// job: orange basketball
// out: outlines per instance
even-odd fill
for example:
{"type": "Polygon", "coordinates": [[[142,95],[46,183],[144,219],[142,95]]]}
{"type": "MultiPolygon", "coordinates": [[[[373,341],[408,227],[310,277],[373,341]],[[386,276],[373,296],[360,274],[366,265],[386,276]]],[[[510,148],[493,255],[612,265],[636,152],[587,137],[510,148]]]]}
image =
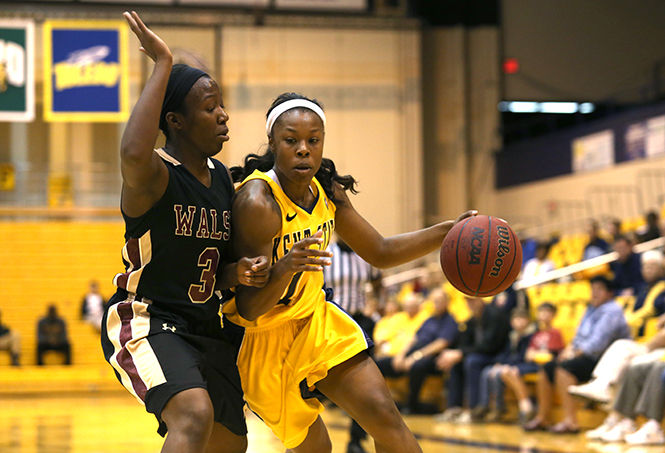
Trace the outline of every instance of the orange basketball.
{"type": "Polygon", "coordinates": [[[441,266],[446,276],[452,285],[460,291],[468,295],[483,297],[496,295],[509,287],[516,279],[520,271],[522,263],[522,249],[519,240],[508,224],[503,220],[496,217],[482,215],[478,215],[459,222],[453,227],[446,236],[442,245],[440,255],[441,266]]]}

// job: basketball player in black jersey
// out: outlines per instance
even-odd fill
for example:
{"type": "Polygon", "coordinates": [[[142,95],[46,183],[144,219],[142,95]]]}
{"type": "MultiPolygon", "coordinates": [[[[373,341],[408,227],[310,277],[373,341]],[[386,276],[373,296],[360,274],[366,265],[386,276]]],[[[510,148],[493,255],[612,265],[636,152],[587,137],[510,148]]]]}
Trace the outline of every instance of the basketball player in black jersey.
{"type": "Polygon", "coordinates": [[[121,142],[121,167],[123,179],[121,209],[126,225],[126,243],[122,254],[126,270],[114,278],[118,290],[111,300],[103,320],[102,343],[105,356],[123,385],[158,418],[160,435],[168,432],[162,452],[244,452],[247,446],[242,393],[236,365],[236,351],[226,339],[219,315],[221,289],[236,285],[262,286],[268,278],[268,263],[266,257],[244,258],[230,264],[230,211],[234,188],[228,171],[223,164],[212,158],[228,139],[227,115],[222,104],[220,89],[212,78],[200,70],[184,65],[174,65],[169,47],[132,12],[123,14],[141,44],[141,50],[156,63],[129,120],[121,142]],[[168,139],[163,149],[153,150],[159,126],[168,139]]]}

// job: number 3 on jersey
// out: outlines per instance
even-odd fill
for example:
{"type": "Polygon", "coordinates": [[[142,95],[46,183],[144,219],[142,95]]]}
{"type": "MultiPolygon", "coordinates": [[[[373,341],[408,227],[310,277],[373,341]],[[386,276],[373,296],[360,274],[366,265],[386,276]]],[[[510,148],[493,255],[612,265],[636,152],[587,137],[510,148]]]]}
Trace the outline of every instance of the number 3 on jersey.
{"type": "Polygon", "coordinates": [[[212,296],[216,281],[216,274],[220,256],[218,248],[212,247],[207,247],[199,256],[198,263],[198,267],[203,267],[200,278],[200,284],[191,284],[188,293],[190,300],[194,303],[205,303],[212,296]]]}

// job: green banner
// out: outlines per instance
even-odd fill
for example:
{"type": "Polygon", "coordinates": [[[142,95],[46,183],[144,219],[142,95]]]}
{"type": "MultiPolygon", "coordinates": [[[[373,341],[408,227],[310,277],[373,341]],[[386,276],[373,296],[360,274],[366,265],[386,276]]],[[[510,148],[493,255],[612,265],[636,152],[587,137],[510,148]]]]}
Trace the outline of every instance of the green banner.
{"type": "Polygon", "coordinates": [[[32,121],[34,117],[34,25],[32,21],[20,20],[0,20],[0,121],[32,121]]]}

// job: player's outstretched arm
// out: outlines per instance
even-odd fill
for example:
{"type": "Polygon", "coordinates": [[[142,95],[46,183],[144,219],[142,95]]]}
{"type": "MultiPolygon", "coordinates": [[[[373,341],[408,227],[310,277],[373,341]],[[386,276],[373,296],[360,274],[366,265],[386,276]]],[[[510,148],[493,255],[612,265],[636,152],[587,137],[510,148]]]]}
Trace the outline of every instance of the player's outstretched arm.
{"type": "Polygon", "coordinates": [[[421,257],[439,248],[445,236],[456,223],[466,218],[478,214],[475,210],[466,211],[454,220],[448,220],[424,229],[385,238],[364,218],[353,207],[345,191],[338,187],[335,198],[342,201],[336,202],[336,232],[354,251],[374,267],[381,268],[393,267],[421,257]]]}
{"type": "Polygon", "coordinates": [[[138,216],[147,211],[162,195],[168,182],[168,172],[161,159],[152,151],[158,134],[161,109],[173,61],[172,55],[167,45],[144,24],[135,11],[122,13],[132,31],[138,38],[141,44],[140,50],[155,62],[153,72],[146,84],[130,116],[121,141],[121,168],[123,179],[123,190],[122,205],[125,212],[132,216],[138,216]]]}
{"type": "MultiPolygon", "coordinates": [[[[239,190],[234,200],[232,222],[234,252],[239,256],[273,256],[273,237],[281,230],[281,212],[267,184],[261,181],[250,181],[239,190]]],[[[309,246],[319,246],[322,242],[322,234],[319,232],[315,235],[297,242],[286,255],[272,265],[268,280],[262,288],[238,286],[236,292],[236,305],[239,313],[243,318],[252,321],[268,311],[277,304],[296,273],[306,271],[322,271],[322,266],[330,264],[330,253],[324,250],[310,249],[309,246]]]]}

